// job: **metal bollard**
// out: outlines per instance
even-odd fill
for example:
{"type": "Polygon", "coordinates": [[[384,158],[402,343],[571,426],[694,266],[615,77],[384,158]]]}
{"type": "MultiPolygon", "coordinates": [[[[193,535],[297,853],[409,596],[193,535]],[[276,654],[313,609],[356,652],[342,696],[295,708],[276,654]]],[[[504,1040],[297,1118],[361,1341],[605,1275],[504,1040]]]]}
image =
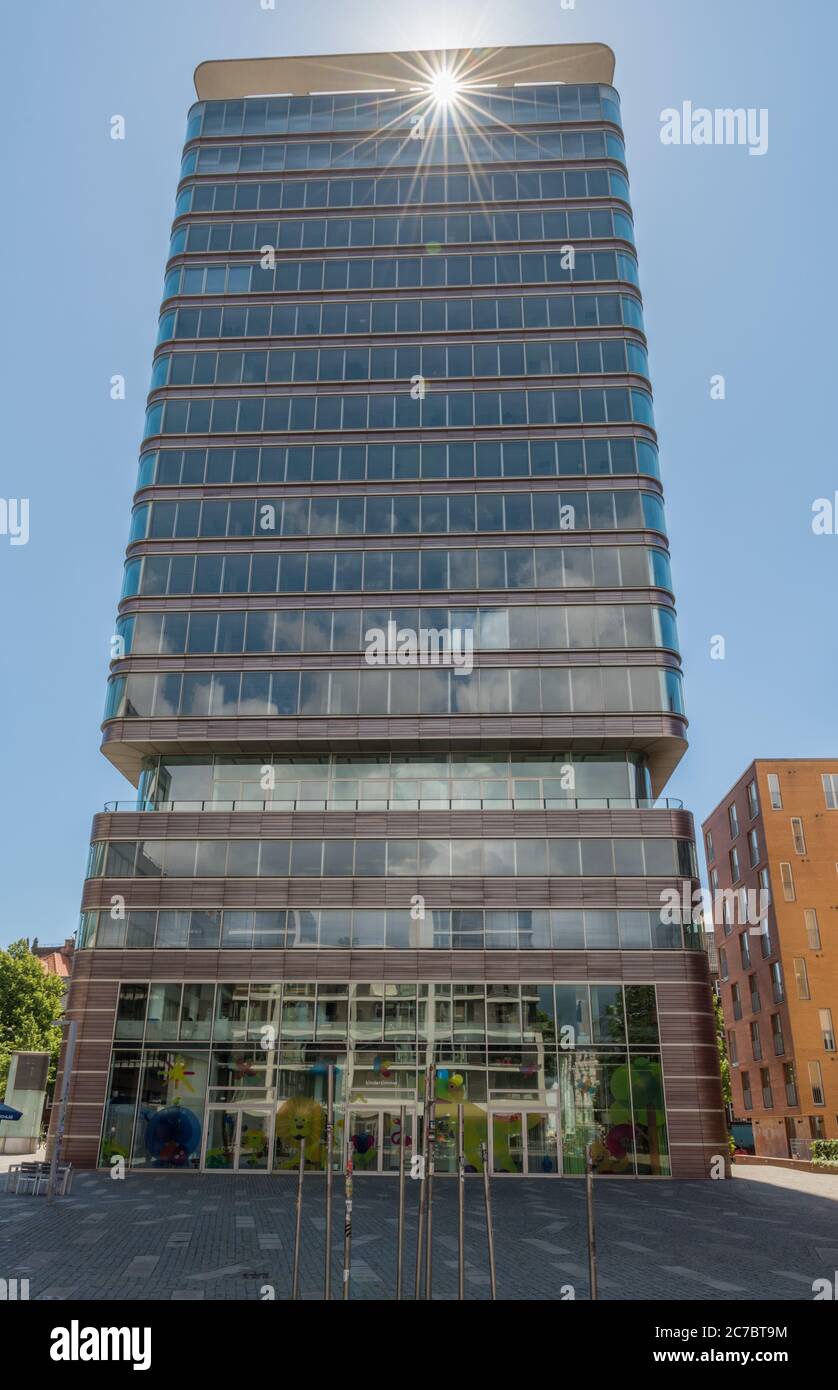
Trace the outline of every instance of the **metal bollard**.
{"type": "Polygon", "coordinates": [[[325,1141],[326,1145],[326,1183],[325,1206],[325,1239],[324,1300],[331,1301],[332,1216],[333,1194],[333,1174],[332,1153],[333,1149],[335,1066],[331,1063],[328,1067],[327,1084],[327,1109],[325,1141]]]}
{"type": "Polygon", "coordinates": [[[490,1279],[491,1299],[496,1301],[497,1297],[495,1259],[491,1199],[488,1164],[488,1146],[485,1142],[481,1142],[480,1151],[483,1168],[484,1197],[487,1233],[487,1243],[490,1279]]]}
{"type": "Polygon", "coordinates": [[[405,1200],[405,1175],[406,1113],[405,1106],[401,1105],[399,1113],[400,1134],[399,1155],[399,1195],[397,1247],[396,1286],[396,1300],[401,1301],[402,1297],[405,1200]]]}
{"type": "Polygon", "coordinates": [[[430,1082],[430,1094],[429,1117],[427,1127],[428,1134],[427,1187],[427,1237],[425,1280],[425,1299],[429,1301],[432,1297],[432,1236],[433,1214],[433,1186],[435,1162],[436,1124],[436,1067],[433,1063],[429,1068],[430,1082]]]}
{"type": "Polygon", "coordinates": [[[593,1163],[592,1144],[587,1144],[586,1149],[586,1196],[588,1253],[590,1292],[590,1297],[593,1301],[598,1299],[597,1280],[596,1246],[593,1197],[593,1163]]]}
{"type": "Polygon", "coordinates": [[[345,1169],[345,1208],[343,1262],[343,1301],[350,1300],[351,1244],[352,1216],[353,1166],[347,1135],[347,1151],[345,1169]]]}
{"type": "Polygon", "coordinates": [[[465,1297],[464,1276],[465,1252],[465,1165],[464,1142],[464,1106],[460,1102],[457,1107],[457,1161],[458,1183],[458,1299],[463,1301],[465,1297]]]}
{"type": "Polygon", "coordinates": [[[423,1105],[423,1126],[421,1152],[419,1162],[419,1180],[420,1186],[418,1212],[414,1299],[418,1301],[421,1297],[421,1285],[425,1204],[426,1188],[425,1175],[428,1135],[429,1093],[429,1084],[430,1068],[426,1068],[424,1082],[423,1105]]]}
{"type": "Polygon", "coordinates": [[[297,1300],[299,1296],[299,1273],[301,1246],[301,1228],[304,1174],[305,1170],[305,1154],[306,1140],[303,1136],[300,1141],[300,1158],[295,1221],[295,1232],[291,1300],[297,1300]]]}

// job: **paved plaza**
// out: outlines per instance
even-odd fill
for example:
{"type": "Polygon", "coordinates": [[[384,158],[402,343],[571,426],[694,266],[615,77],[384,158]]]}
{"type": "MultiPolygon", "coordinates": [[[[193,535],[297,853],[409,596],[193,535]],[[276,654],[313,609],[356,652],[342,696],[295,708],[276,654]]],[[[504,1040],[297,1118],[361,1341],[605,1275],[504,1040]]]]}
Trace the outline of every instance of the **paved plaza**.
{"type": "MultiPolygon", "coordinates": [[[[0,1193],[0,1277],[28,1279],[30,1299],[259,1300],[270,1285],[277,1300],[290,1296],[296,1181],[288,1176],[153,1173],[114,1182],[107,1173],[77,1173],[71,1194],[48,1208],[45,1198],[0,1193]]],[[[813,1279],[833,1276],[838,1266],[838,1178],[748,1167],[726,1182],[597,1181],[595,1193],[601,1299],[811,1300],[813,1279]]],[[[584,1181],[572,1179],[497,1179],[492,1187],[499,1299],[536,1300],[588,1297],[584,1181]]],[[[362,1177],[355,1180],[351,1297],[386,1301],[394,1296],[398,1182],[387,1178],[362,1177]]],[[[457,1183],[437,1178],[434,1199],[434,1297],[457,1297],[457,1183]]],[[[323,1287],[324,1179],[316,1175],[305,1180],[302,1232],[301,1296],[320,1299],[323,1287]]],[[[466,1298],[486,1299],[489,1292],[482,1182],[471,1178],[466,1183],[466,1298]]],[[[404,1296],[412,1298],[418,1185],[407,1180],[404,1296]]],[[[343,1180],[335,1178],[333,1296],[340,1297],[342,1264],[343,1180]]]]}

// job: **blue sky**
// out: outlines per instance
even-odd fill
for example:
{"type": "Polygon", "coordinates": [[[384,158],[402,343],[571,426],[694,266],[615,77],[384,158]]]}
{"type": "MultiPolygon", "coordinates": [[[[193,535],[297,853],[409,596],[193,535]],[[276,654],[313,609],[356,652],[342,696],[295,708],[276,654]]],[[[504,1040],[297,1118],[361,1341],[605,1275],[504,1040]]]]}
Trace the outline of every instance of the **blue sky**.
{"type": "Polygon", "coordinates": [[[0,224],[6,327],[2,343],[6,422],[0,496],[31,499],[30,541],[14,548],[0,535],[0,595],[5,676],[0,683],[0,727],[4,732],[0,944],[26,935],[57,942],[75,930],[91,819],[105,800],[128,795],[129,787],[98,751],[101,712],[186,114],[194,96],[191,73],[205,58],[601,40],[615,49],[625,127],[685,665],[691,748],[666,790],[683,798],[700,822],[754,756],[835,756],[836,656],[827,614],[834,608],[838,537],[812,535],[811,503],[838,490],[838,469],[828,414],[834,375],[832,235],[836,209],[829,109],[838,12],[832,0],[814,0],[803,9],[777,0],[624,0],[502,4],[425,0],[421,6],[320,0],[263,11],[259,0],[39,0],[10,0],[5,10],[4,211],[0,224]],[[696,106],[768,108],[770,148],[761,159],[738,147],[665,147],[660,140],[660,112],[689,100],[696,106]],[[118,372],[127,378],[127,400],[111,402],[108,382],[118,372]],[[726,400],[710,400],[710,377],[726,376],[726,400]],[[123,143],[108,138],[114,113],[127,121],[123,143]],[[712,636],[725,637],[725,660],[710,658],[712,636]]]}

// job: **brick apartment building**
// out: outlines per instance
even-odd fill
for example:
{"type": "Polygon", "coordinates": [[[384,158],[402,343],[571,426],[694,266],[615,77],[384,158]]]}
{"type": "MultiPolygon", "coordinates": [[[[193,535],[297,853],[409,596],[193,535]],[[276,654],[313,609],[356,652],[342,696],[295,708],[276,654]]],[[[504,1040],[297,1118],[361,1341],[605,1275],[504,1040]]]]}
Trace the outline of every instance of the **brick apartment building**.
{"type": "Polygon", "coordinates": [[[834,1021],[838,1013],[838,953],[831,939],[838,912],[838,759],[784,760],[754,760],[702,825],[711,889],[720,893],[714,921],[735,1115],[753,1120],[756,1154],[781,1157],[805,1155],[811,1138],[838,1138],[838,1067],[834,1021]]]}

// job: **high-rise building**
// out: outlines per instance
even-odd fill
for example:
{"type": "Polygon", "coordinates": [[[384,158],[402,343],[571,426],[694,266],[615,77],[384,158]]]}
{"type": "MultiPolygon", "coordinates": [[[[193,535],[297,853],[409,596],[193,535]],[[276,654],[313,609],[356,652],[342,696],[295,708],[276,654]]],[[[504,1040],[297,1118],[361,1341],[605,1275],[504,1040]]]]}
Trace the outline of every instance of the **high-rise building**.
{"type": "Polygon", "coordinates": [[[774,1157],[807,1157],[811,1139],[838,1138],[838,1070],[835,1029],[838,1018],[838,958],[831,942],[832,913],[838,911],[838,759],[759,759],[752,762],[702,825],[711,891],[716,899],[715,934],[719,959],[719,982],[726,1029],[734,1117],[752,1121],[756,1153],[774,1157]]]}
{"type": "Polygon", "coordinates": [[[81,1023],[66,1152],[76,1164],[106,1163],[120,1153],[135,1167],[295,1168],[301,1133],[311,1167],[324,1165],[322,1104],[329,1065],[337,1065],[338,1127],[361,1171],[389,1171],[420,1132],[424,1068],[437,1064],[438,1171],[453,1170],[455,1106],[464,1104],[466,1167],[476,1169],[484,1137],[495,1173],[580,1173],[588,1142],[599,1173],[704,1176],[726,1142],[702,933],[660,909],[665,892],[698,887],[692,816],[660,794],[686,746],[681,672],[624,143],[610,49],[589,45],[219,62],[199,66],[177,196],[117,632],[125,646],[111,667],[103,750],[139,791],[95,818],[70,1008],[81,1023]]]}

